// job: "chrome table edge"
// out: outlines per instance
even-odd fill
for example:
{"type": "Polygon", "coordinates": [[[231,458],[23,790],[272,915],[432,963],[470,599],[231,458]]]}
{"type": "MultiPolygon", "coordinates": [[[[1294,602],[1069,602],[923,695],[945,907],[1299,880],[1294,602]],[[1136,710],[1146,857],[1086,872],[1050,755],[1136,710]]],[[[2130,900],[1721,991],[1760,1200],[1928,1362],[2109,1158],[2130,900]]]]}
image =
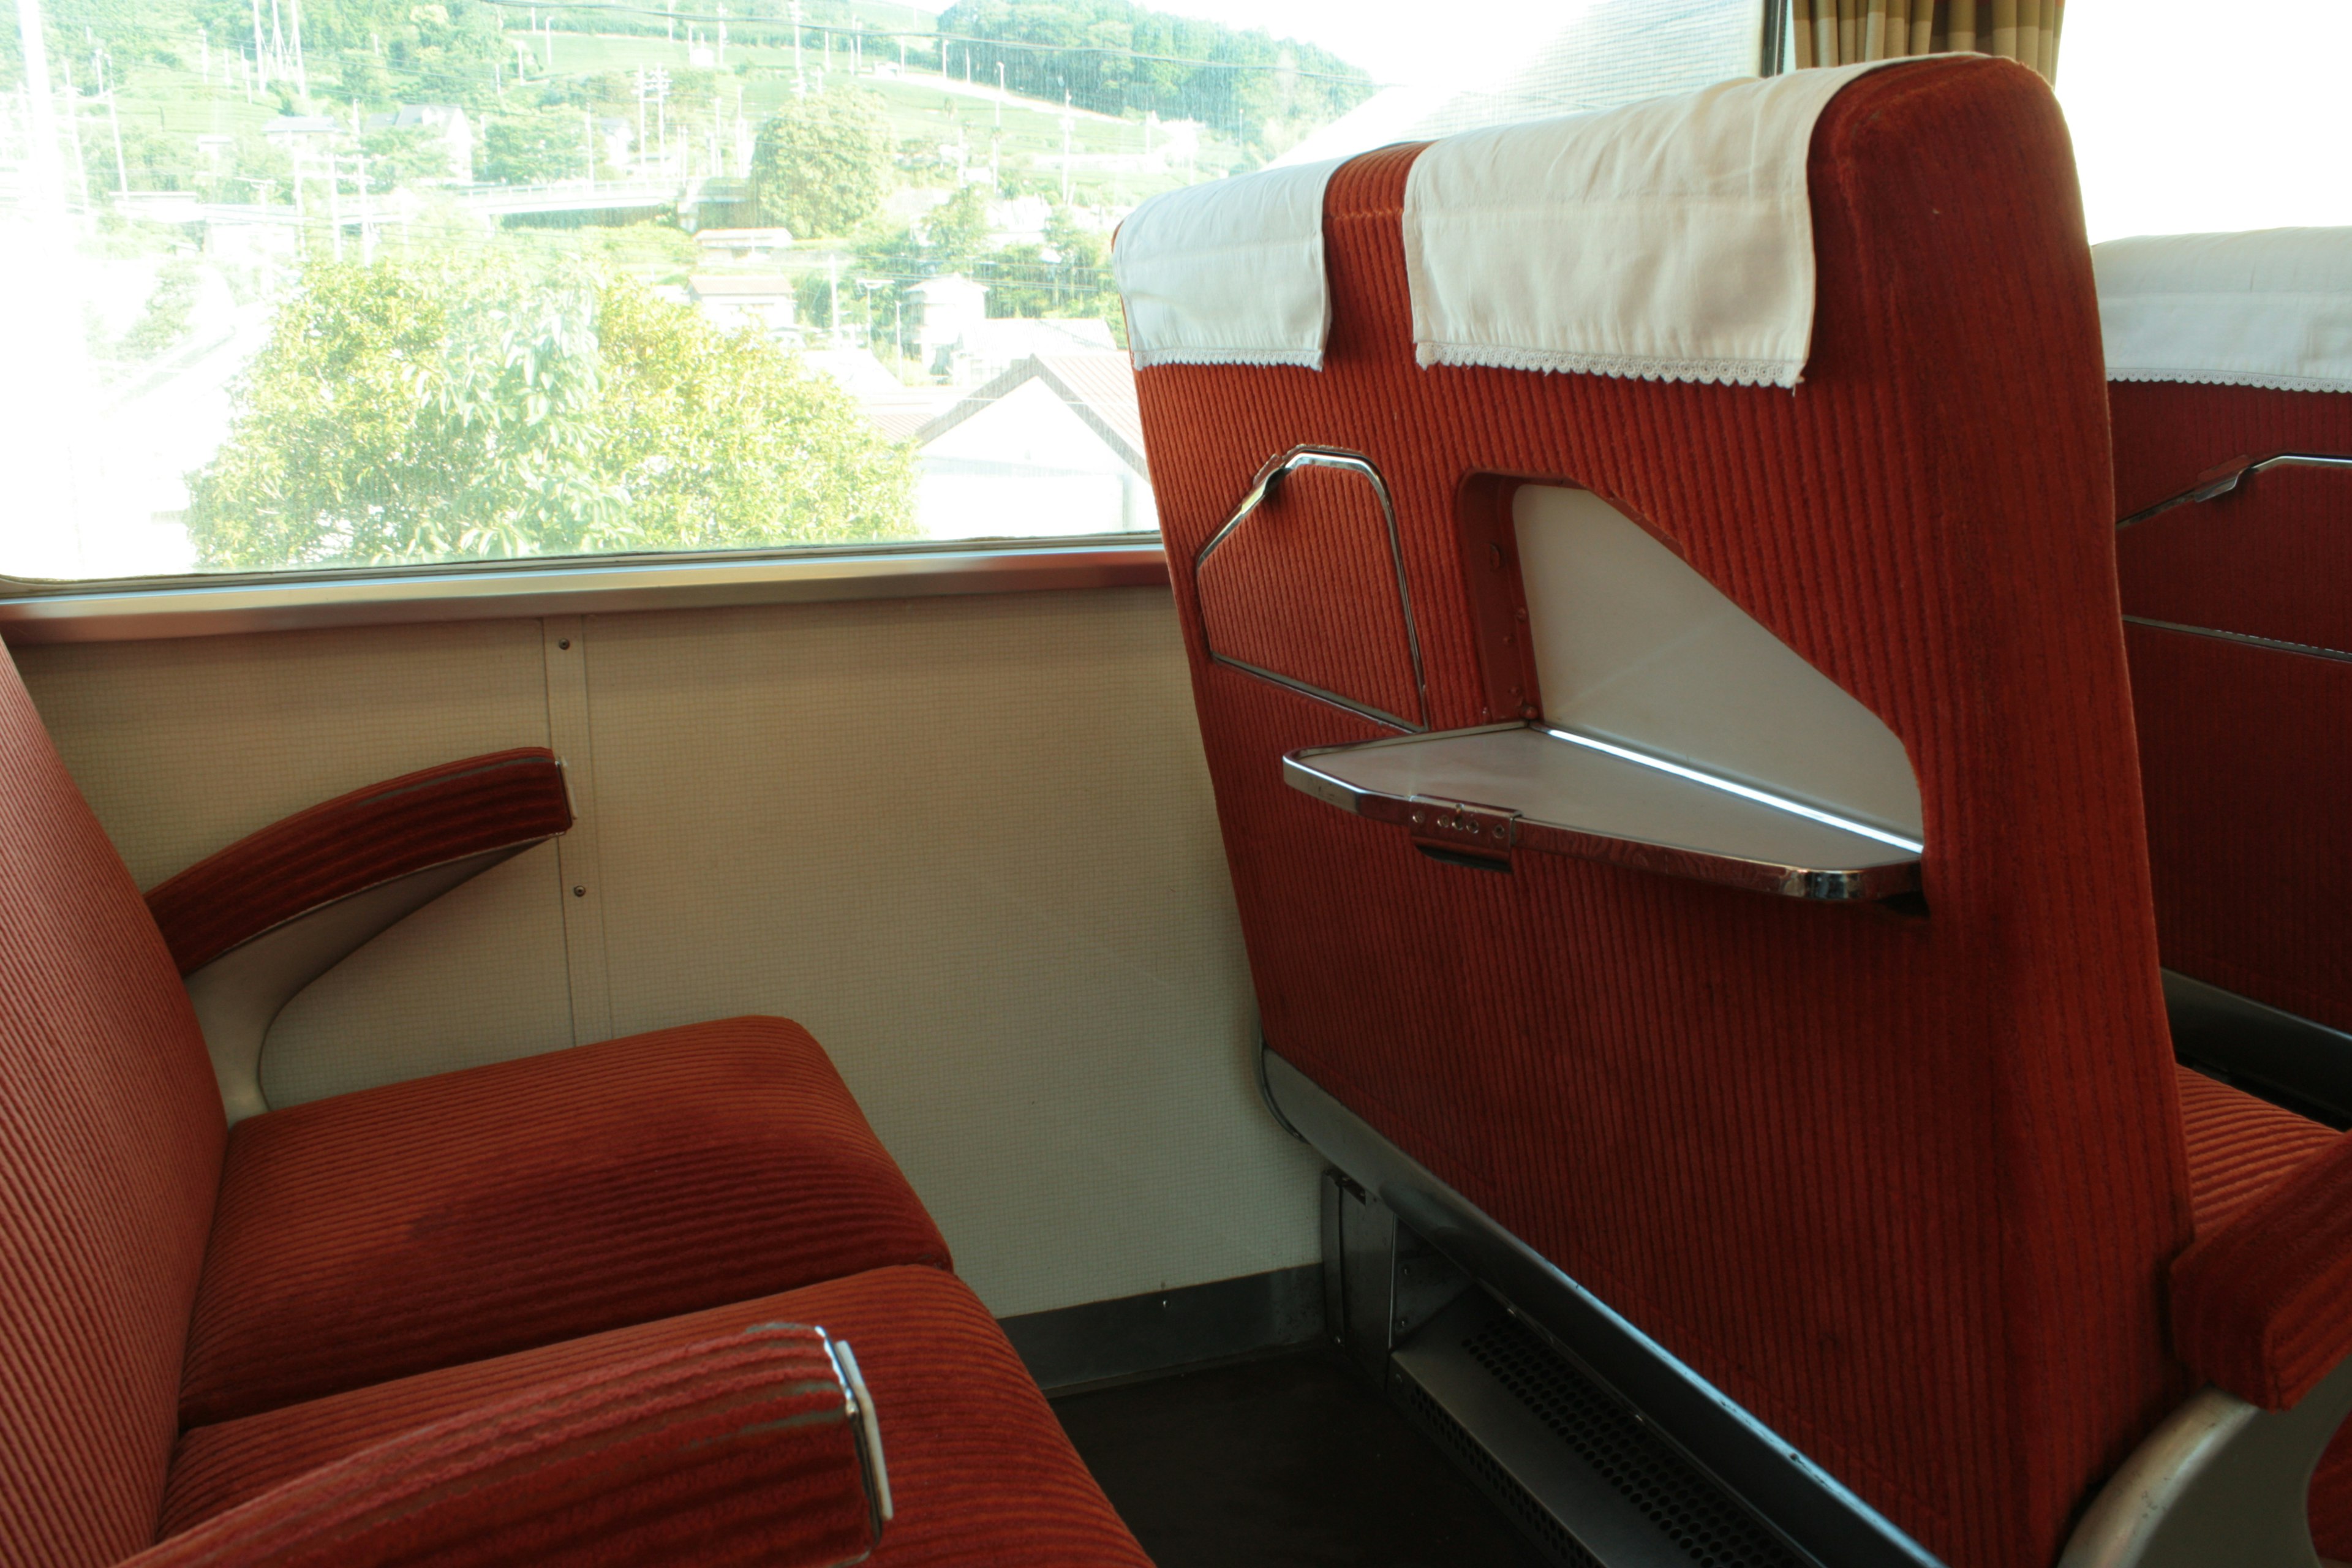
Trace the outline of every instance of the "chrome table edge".
{"type": "Polygon", "coordinates": [[[1517,847],[1814,901],[1870,901],[1918,891],[1922,886],[1921,845],[1682,767],[1666,767],[1675,776],[1738,795],[1762,807],[1808,818],[1856,837],[1874,839],[1909,858],[1844,867],[1801,866],[1547,821],[1507,802],[1400,795],[1358,784],[1314,765],[1318,757],[1527,728],[1649,766],[1666,766],[1619,748],[1533,723],[1507,722],[1295,751],[1283,757],[1284,780],[1290,787],[1351,815],[1412,830],[1421,824],[1417,810],[1432,806],[1507,818],[1509,831],[1494,848],[1517,847]]]}

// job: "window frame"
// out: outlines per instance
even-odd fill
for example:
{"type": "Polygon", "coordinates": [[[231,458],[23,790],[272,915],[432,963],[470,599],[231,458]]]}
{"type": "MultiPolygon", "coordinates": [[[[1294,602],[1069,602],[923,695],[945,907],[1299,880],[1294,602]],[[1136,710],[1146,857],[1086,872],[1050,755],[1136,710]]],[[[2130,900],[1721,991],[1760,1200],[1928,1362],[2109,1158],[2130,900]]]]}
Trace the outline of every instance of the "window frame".
{"type": "Polygon", "coordinates": [[[112,642],[314,628],[689,608],[1167,585],[1169,571],[1157,531],[1035,540],[954,541],[716,552],[664,552],[435,563],[424,565],[100,579],[34,580],[0,575],[0,637],[12,647],[72,642],[112,642]]]}

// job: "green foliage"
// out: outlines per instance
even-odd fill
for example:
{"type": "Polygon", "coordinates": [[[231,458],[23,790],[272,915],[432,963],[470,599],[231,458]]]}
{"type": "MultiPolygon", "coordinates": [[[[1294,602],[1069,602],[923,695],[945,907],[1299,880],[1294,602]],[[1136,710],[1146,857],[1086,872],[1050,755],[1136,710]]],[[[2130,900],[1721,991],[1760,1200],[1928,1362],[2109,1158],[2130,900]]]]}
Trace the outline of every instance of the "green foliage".
{"type": "Polygon", "coordinates": [[[893,182],[892,146],[883,100],[863,89],[839,88],[793,101],[761,126],[752,160],[752,184],[761,218],[803,238],[846,235],[877,215],[893,182]]]}
{"type": "Polygon", "coordinates": [[[913,455],[881,440],[848,394],[752,333],[719,333],[692,310],[624,286],[606,290],[599,318],[608,389],[600,471],[619,476],[628,502],[597,537],[599,549],[701,549],[898,537],[912,533],[913,455]]]}
{"type": "Polygon", "coordinates": [[[1067,209],[1056,207],[1043,245],[1006,245],[978,261],[971,270],[975,279],[990,286],[989,314],[998,317],[1101,317],[1112,326],[1115,335],[1124,333],[1124,320],[1109,266],[1108,247],[1102,237],[1077,227],[1067,209]]]}
{"type": "MultiPolygon", "coordinates": [[[[590,130],[583,109],[546,108],[528,113],[493,115],[486,119],[483,131],[483,156],[478,173],[481,178],[497,184],[530,184],[587,175],[590,130]]],[[[600,168],[599,174],[609,175],[612,171],[600,168]]]]}
{"type": "Polygon", "coordinates": [[[82,160],[89,188],[93,195],[109,195],[122,187],[121,174],[127,173],[131,191],[184,191],[196,189],[201,165],[191,138],[173,138],[137,120],[123,117],[117,124],[102,115],[88,115],[82,126],[82,160]],[[114,137],[118,128],[121,141],[121,166],[118,167],[114,137]]]}
{"type": "Polygon", "coordinates": [[[923,224],[927,263],[935,273],[967,271],[988,246],[987,193],[981,186],[966,184],[959,186],[947,201],[929,212],[923,224]]]}
{"type": "Polygon", "coordinates": [[[178,345],[190,332],[200,279],[197,263],[184,257],[166,262],[159,274],[157,284],[142,311],[115,347],[116,356],[129,360],[150,360],[178,345]]]}
{"type": "Polygon", "coordinates": [[[211,464],[190,477],[189,532],[207,567],[252,569],[867,539],[910,531],[911,458],[882,442],[845,392],[803,370],[761,338],[722,335],[694,311],[657,300],[626,279],[576,269],[534,273],[512,259],[468,258],[466,265],[313,262],[278,320],[269,343],[238,384],[231,434],[211,464]]]}
{"type": "Polygon", "coordinates": [[[448,144],[439,131],[425,126],[385,127],[368,132],[361,143],[367,156],[366,170],[370,190],[379,192],[401,186],[446,182],[458,176],[451,159],[448,144]]]}
{"type": "Polygon", "coordinates": [[[1153,110],[1164,118],[1197,120],[1262,151],[1269,150],[1269,122],[1296,131],[1333,119],[1370,96],[1373,86],[1365,73],[1314,46],[1138,6],[1129,0],[959,0],[938,18],[941,35],[962,35],[982,42],[946,42],[950,69],[958,69],[968,53],[972,79],[993,81],[1000,62],[1012,91],[1058,101],[1066,89],[1076,105],[1112,114],[1153,110]]]}

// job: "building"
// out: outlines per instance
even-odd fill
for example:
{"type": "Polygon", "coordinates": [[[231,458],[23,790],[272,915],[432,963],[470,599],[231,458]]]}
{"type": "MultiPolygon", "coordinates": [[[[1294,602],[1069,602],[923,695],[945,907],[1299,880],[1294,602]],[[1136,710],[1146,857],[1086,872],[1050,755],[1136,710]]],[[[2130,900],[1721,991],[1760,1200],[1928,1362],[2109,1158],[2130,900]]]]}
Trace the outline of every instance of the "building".
{"type": "Polygon", "coordinates": [[[423,130],[438,142],[448,161],[448,177],[453,183],[465,184],[472,182],[476,140],[474,126],[463,108],[453,105],[404,105],[391,114],[371,117],[369,129],[423,130]]]}
{"type": "Polygon", "coordinates": [[[1148,479],[1132,368],[1125,352],[1111,350],[1042,353],[1024,359],[938,415],[914,436],[921,465],[917,517],[925,534],[936,538],[1091,534],[1149,531],[1158,526],[1148,479]]]}
{"type": "Polygon", "coordinates": [[[789,230],[780,226],[753,227],[705,227],[697,231],[694,237],[707,258],[736,262],[769,260],[778,251],[790,249],[794,240],[789,230]]]}
{"type": "Polygon", "coordinates": [[[689,276],[688,288],[692,302],[723,330],[732,331],[751,325],[772,336],[798,342],[795,310],[795,279],[784,274],[697,273],[689,276]]]}
{"type": "Polygon", "coordinates": [[[975,323],[985,321],[988,288],[957,273],[927,279],[906,289],[913,309],[913,321],[908,323],[912,333],[916,361],[936,374],[945,374],[945,358],[975,323]]]}
{"type": "Polygon", "coordinates": [[[831,379],[852,395],[883,438],[895,444],[908,442],[959,399],[954,389],[928,385],[907,385],[869,350],[859,346],[802,350],[800,359],[805,366],[831,379]]]}
{"type": "Polygon", "coordinates": [[[296,151],[325,148],[349,131],[349,126],[327,115],[280,115],[265,126],[263,132],[265,139],[273,149],[290,155],[296,151]]]}

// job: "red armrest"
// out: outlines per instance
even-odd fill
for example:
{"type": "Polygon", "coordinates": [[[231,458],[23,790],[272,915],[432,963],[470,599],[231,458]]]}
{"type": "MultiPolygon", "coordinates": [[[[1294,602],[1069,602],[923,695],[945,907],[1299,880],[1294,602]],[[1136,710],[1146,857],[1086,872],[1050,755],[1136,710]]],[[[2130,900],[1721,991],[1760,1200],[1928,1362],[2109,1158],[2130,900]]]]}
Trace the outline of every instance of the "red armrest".
{"type": "Polygon", "coordinates": [[[2170,1274],[2174,1342],[2180,1357],[2200,1376],[2254,1405],[2277,1411],[2292,1407],[2352,1351],[2352,1133],[2327,1145],[2266,1194],[2176,1258],[2170,1274]]]}
{"type": "Polygon", "coordinates": [[[266,1563],[280,1568],[368,1568],[429,1562],[446,1568],[467,1565],[749,1563],[812,1568],[862,1561],[879,1540],[887,1496],[839,1366],[822,1330],[777,1323],[555,1382],[404,1435],[303,1475],[130,1559],[125,1568],[266,1563]]]}
{"type": "Polygon", "coordinates": [[[238,841],[152,889],[146,900],[182,973],[191,973],[240,943],[308,910],[425,868],[561,835],[573,821],[560,761],[545,748],[521,748],[454,762],[377,784],[309,808],[238,841]]]}

